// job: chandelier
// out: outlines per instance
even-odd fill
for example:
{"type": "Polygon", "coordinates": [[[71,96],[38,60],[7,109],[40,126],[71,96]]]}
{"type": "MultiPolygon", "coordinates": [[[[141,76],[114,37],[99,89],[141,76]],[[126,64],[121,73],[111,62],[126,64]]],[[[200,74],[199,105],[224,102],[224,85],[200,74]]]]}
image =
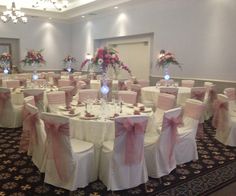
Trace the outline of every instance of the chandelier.
{"type": "Polygon", "coordinates": [[[25,13],[20,11],[20,9],[17,9],[15,3],[16,2],[12,2],[12,6],[11,8],[6,10],[7,11],[4,11],[0,18],[1,18],[1,20],[5,23],[11,20],[13,23],[17,23],[19,21],[25,23],[27,23],[27,16],[26,18],[25,13]]]}
{"type": "Polygon", "coordinates": [[[31,6],[35,8],[42,7],[43,9],[44,10],[45,10],[50,7],[52,6],[58,10],[60,11],[64,8],[67,8],[68,4],[68,0],[35,0],[34,4],[31,6]]]}

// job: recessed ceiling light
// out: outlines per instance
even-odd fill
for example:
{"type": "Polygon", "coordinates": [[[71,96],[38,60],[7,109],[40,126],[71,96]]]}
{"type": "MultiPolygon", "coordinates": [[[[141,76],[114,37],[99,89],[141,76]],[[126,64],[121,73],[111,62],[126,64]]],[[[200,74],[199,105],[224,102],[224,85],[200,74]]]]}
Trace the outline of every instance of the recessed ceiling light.
{"type": "Polygon", "coordinates": [[[114,9],[118,9],[118,6],[115,6],[114,9]]]}
{"type": "Polygon", "coordinates": [[[53,18],[50,17],[47,19],[51,20],[53,18]]]}
{"type": "Polygon", "coordinates": [[[85,18],[85,16],[83,15],[80,17],[85,18]]]}

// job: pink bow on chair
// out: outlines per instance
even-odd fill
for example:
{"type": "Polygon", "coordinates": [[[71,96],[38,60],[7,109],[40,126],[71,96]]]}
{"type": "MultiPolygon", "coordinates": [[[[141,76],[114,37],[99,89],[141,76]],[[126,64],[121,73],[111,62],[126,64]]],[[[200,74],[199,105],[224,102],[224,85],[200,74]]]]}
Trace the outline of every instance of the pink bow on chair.
{"type": "Polygon", "coordinates": [[[116,132],[116,137],[118,136],[126,133],[125,150],[125,164],[128,165],[138,164],[142,160],[143,154],[143,149],[142,151],[143,145],[143,141],[141,141],[137,139],[138,135],[143,134],[144,134],[144,126],[146,125],[145,123],[137,122],[133,122],[127,118],[120,124],[121,126],[118,132],[116,132]]]}
{"type": "Polygon", "coordinates": [[[169,118],[171,119],[164,117],[163,122],[163,126],[167,128],[170,128],[171,130],[170,146],[169,159],[169,164],[171,164],[171,158],[174,150],[175,142],[176,144],[177,134],[177,127],[182,124],[183,124],[182,120],[182,116],[181,113],[178,117],[174,118],[169,118]]]}
{"type": "Polygon", "coordinates": [[[55,163],[56,168],[58,175],[61,180],[65,182],[70,177],[68,174],[68,173],[65,168],[69,168],[65,165],[67,163],[63,156],[63,152],[61,148],[60,143],[61,139],[60,136],[63,135],[69,136],[69,124],[67,123],[63,124],[59,123],[52,123],[44,120],[44,122],[47,134],[48,134],[51,139],[52,143],[52,157],[55,163]]]}
{"type": "Polygon", "coordinates": [[[1,92],[0,95],[0,114],[2,114],[4,106],[7,100],[10,99],[11,95],[10,92],[1,92]]]}
{"type": "Polygon", "coordinates": [[[228,102],[224,102],[219,100],[216,100],[214,103],[214,115],[212,121],[212,126],[222,131],[227,130],[228,122],[227,116],[228,106],[228,102]]]}
{"type": "Polygon", "coordinates": [[[191,93],[191,97],[198,100],[202,101],[204,99],[205,93],[206,92],[199,91],[195,91],[191,93]]]}
{"type": "Polygon", "coordinates": [[[68,91],[70,90],[66,91],[65,90],[66,104],[66,108],[70,108],[70,105],[72,100],[73,94],[72,96],[72,91],[68,91]]]}

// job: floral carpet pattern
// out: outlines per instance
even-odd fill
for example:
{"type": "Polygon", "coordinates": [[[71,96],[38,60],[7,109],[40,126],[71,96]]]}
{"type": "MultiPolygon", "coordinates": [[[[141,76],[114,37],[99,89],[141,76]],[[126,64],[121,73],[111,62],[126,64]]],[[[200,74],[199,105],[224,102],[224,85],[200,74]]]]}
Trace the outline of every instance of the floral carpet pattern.
{"type": "MultiPolygon", "coordinates": [[[[215,140],[214,137],[215,132],[208,121],[204,123],[204,133],[201,137],[197,138],[199,160],[180,165],[170,174],[159,179],[154,179],[150,178],[146,185],[146,190],[144,184],[134,188],[122,191],[113,192],[113,195],[143,195],[174,196],[207,195],[224,186],[232,182],[236,181],[236,147],[227,147],[215,140]]],[[[48,196],[55,195],[69,195],[68,191],[43,183],[44,175],[39,172],[32,162],[30,157],[25,153],[19,152],[19,142],[22,129],[6,129],[0,128],[0,196],[5,196],[44,195],[48,196]]],[[[84,189],[79,189],[73,192],[73,195],[83,196],[84,195],[94,196],[105,195],[112,195],[100,181],[97,181],[92,183],[84,189]]]]}

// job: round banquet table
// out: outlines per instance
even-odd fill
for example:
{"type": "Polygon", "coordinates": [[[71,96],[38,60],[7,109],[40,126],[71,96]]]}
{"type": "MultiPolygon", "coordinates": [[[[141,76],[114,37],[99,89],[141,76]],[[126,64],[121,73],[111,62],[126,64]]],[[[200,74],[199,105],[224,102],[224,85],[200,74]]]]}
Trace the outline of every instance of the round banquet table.
{"type": "MultiPolygon", "coordinates": [[[[57,111],[53,111],[58,114],[68,116],[70,117],[70,134],[72,138],[74,138],[93,143],[95,148],[95,170],[97,177],[98,175],[99,168],[100,152],[101,148],[104,141],[110,140],[114,140],[115,136],[115,126],[114,119],[109,118],[116,113],[120,116],[124,116],[133,115],[135,110],[137,110],[137,108],[130,104],[124,104],[122,107],[122,113],[120,113],[120,108],[118,105],[114,106],[114,104],[106,104],[105,108],[98,104],[87,106],[88,112],[94,115],[94,117],[85,119],[85,105],[79,106],[74,106],[75,110],[75,115],[70,115],[67,111],[63,111],[63,109],[59,107],[57,111]]],[[[149,122],[152,117],[153,112],[151,108],[145,108],[145,112],[139,114],[147,115],[149,118],[149,122]]],[[[149,123],[147,127],[150,127],[149,123]]]]}
{"type": "MultiPolygon", "coordinates": [[[[150,86],[146,87],[143,87],[141,90],[141,98],[143,103],[147,102],[152,103],[155,105],[157,103],[159,92],[160,94],[160,88],[158,88],[155,86],[150,86]]],[[[185,103],[186,99],[190,98],[190,96],[191,88],[187,87],[175,87],[178,88],[177,103],[177,105],[183,105],[185,103]]],[[[171,88],[173,88],[172,86],[171,88]]]]}

